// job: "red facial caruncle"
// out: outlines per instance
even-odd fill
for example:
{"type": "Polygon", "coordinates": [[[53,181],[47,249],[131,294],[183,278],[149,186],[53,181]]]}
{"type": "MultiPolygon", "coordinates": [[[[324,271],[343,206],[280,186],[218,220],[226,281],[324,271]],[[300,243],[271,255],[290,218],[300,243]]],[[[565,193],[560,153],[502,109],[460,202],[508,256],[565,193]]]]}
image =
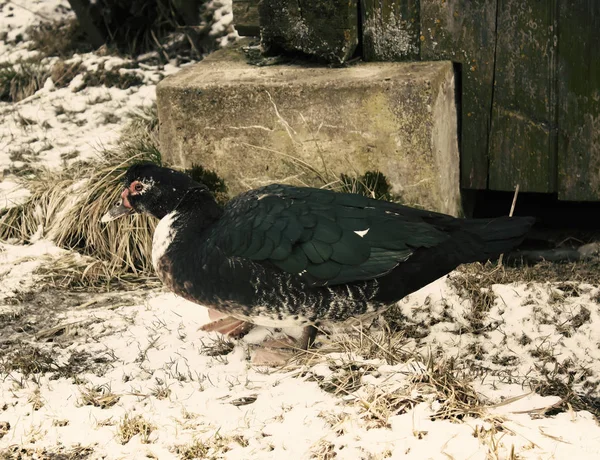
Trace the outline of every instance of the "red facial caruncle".
{"type": "Polygon", "coordinates": [[[144,190],[144,185],[139,181],[133,181],[128,188],[124,189],[121,195],[122,203],[127,209],[132,207],[129,201],[128,197],[138,195],[144,190]]]}

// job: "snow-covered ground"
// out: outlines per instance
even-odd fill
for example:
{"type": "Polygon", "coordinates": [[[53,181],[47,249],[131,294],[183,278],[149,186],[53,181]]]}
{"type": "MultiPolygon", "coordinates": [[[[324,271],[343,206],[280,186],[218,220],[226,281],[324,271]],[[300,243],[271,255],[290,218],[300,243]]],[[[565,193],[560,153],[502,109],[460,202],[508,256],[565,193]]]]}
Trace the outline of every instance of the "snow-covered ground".
{"type": "MultiPolygon", "coordinates": [[[[473,294],[463,272],[455,272],[403,300],[387,320],[401,324],[406,333],[389,336],[378,327],[319,337],[316,351],[277,369],[255,366],[249,359],[265,329],[256,329],[242,340],[230,341],[198,329],[209,320],[206,309],[159,289],[101,293],[63,291],[46,283],[42,269],[56,264],[66,251],[43,239],[26,246],[0,243],[0,458],[60,458],[357,459],[407,458],[412,459],[600,459],[600,430],[595,415],[581,408],[598,408],[596,385],[600,377],[600,290],[597,285],[578,281],[491,284],[473,294]],[[570,388],[579,395],[562,404],[570,388]]],[[[40,91],[19,103],[0,103],[0,172],[0,209],[26,199],[28,193],[12,173],[28,163],[53,169],[75,159],[93,159],[99,146],[115,142],[131,111],[153,103],[156,81],[179,68],[174,65],[131,69],[143,78],[143,84],[123,90],[101,86],[77,89],[77,77],[64,89],[47,82],[40,91]],[[28,152],[24,157],[13,155],[22,149],[28,152]],[[33,123],[20,123],[22,116],[33,123]]],[[[0,0],[0,30],[9,25],[8,39],[0,42],[0,63],[30,56],[25,29],[42,18],[60,18],[71,14],[64,0],[0,0]],[[19,33],[26,40],[13,43],[19,33]]],[[[72,57],[91,69],[103,62],[105,68],[123,63],[118,58],[91,53],[72,57]]],[[[215,30],[231,19],[224,5],[215,30]]]]}

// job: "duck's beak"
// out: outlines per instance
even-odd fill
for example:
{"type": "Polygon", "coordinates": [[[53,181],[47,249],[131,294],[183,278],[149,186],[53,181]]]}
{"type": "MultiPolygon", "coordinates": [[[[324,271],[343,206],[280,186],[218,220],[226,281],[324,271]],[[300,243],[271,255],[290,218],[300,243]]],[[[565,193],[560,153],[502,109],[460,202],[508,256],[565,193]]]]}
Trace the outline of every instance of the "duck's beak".
{"type": "Polygon", "coordinates": [[[128,193],[128,189],[125,189],[121,196],[121,198],[101,219],[101,223],[106,223],[114,220],[120,217],[133,213],[133,209],[129,203],[129,201],[127,197],[128,193]]]}

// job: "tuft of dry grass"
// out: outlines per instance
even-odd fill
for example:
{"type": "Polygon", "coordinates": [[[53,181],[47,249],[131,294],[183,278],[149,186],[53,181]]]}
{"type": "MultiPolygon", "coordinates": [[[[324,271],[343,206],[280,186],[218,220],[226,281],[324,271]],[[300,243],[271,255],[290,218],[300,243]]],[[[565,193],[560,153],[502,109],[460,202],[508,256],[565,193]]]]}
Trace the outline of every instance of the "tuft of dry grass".
{"type": "Polygon", "coordinates": [[[106,385],[102,385],[89,388],[81,388],[80,393],[79,406],[87,406],[89,405],[103,409],[112,407],[119,401],[120,397],[112,392],[110,386],[106,385]]]}
{"type": "Polygon", "coordinates": [[[235,343],[226,336],[218,335],[207,344],[202,341],[200,353],[209,356],[214,357],[227,355],[235,348],[235,343]]]}
{"type": "Polygon", "coordinates": [[[333,373],[326,378],[309,372],[301,372],[310,379],[316,380],[322,389],[340,396],[352,396],[354,400],[363,410],[363,417],[371,422],[375,428],[387,426],[390,417],[404,413],[412,409],[418,402],[435,401],[436,411],[432,418],[440,418],[456,421],[468,416],[486,418],[485,404],[471,385],[473,376],[458,368],[453,360],[430,355],[423,356],[407,348],[408,338],[401,332],[374,330],[354,327],[350,332],[336,336],[336,343],[323,343],[321,347],[298,356],[294,362],[287,364],[290,369],[298,366],[306,368],[319,363],[325,363],[333,373]],[[365,376],[379,376],[379,366],[376,362],[390,364],[407,363],[412,371],[407,371],[406,378],[389,382],[371,383],[365,376]]]}
{"type": "Polygon", "coordinates": [[[33,391],[29,396],[27,402],[32,405],[32,410],[36,411],[43,407],[44,403],[41,397],[40,391],[39,387],[35,387],[33,391]]]}
{"type": "Polygon", "coordinates": [[[142,444],[146,444],[150,443],[150,435],[155,428],[156,427],[146,420],[140,415],[131,416],[127,412],[117,425],[116,437],[121,444],[127,444],[135,435],[140,435],[140,440],[142,444]]]}
{"type": "Polygon", "coordinates": [[[141,160],[160,162],[155,129],[157,122],[146,112],[141,112],[125,131],[117,148],[104,152],[99,162],[92,164],[76,164],[61,172],[40,172],[26,184],[32,193],[28,201],[20,206],[9,209],[0,215],[0,240],[15,240],[27,244],[32,238],[42,236],[55,242],[58,246],[75,250],[83,256],[70,254],[52,266],[39,269],[40,274],[60,287],[106,287],[113,281],[129,284],[139,281],[146,281],[153,277],[151,258],[151,243],[156,221],[152,216],[138,215],[105,224],[100,223],[101,216],[118,200],[122,186],[121,181],[128,167],[132,164],[141,160]]]}
{"type": "Polygon", "coordinates": [[[343,396],[351,393],[363,386],[362,380],[364,376],[374,373],[378,369],[374,365],[367,363],[351,360],[344,360],[340,363],[329,362],[329,368],[333,373],[331,377],[325,380],[319,381],[320,388],[327,392],[343,396]]]}
{"type": "Polygon", "coordinates": [[[70,18],[57,21],[49,22],[42,22],[31,27],[27,30],[27,34],[32,43],[30,49],[40,52],[46,56],[51,56],[70,57],[75,53],[84,53],[92,51],[91,45],[87,43],[86,35],[75,18],[70,18]]]}
{"type": "MultiPolygon", "coordinates": [[[[373,328],[365,328],[360,325],[354,325],[342,334],[336,335],[336,342],[327,341],[316,354],[316,356],[322,356],[328,353],[340,353],[350,356],[360,356],[364,359],[368,360],[373,359],[380,359],[388,364],[393,365],[404,362],[414,357],[414,353],[406,348],[406,344],[410,341],[402,331],[391,331],[385,323],[381,329],[373,328]]],[[[306,353],[310,355],[310,350],[306,353]]],[[[300,358],[305,358],[301,354],[300,358]]]]}
{"type": "Polygon", "coordinates": [[[156,378],[156,384],[151,392],[152,396],[160,400],[167,399],[171,394],[171,390],[167,384],[162,379],[156,378]]]}
{"type": "Polygon", "coordinates": [[[473,271],[459,271],[449,277],[449,283],[457,292],[461,298],[468,299],[470,303],[470,307],[465,316],[470,326],[472,333],[477,334],[486,331],[489,325],[487,321],[489,318],[488,312],[492,309],[496,300],[496,296],[492,289],[492,281],[484,275],[478,274],[473,271]]]}
{"type": "Polygon", "coordinates": [[[455,363],[453,359],[445,360],[437,360],[430,357],[426,367],[426,371],[412,378],[421,394],[432,394],[440,405],[433,418],[460,420],[467,416],[483,417],[485,406],[479,395],[471,386],[472,379],[462,371],[455,368],[455,363]]]}
{"type": "Polygon", "coordinates": [[[79,74],[85,71],[85,67],[83,66],[81,62],[72,62],[68,63],[63,60],[58,60],[52,67],[50,73],[53,82],[56,87],[61,88],[68,86],[73,79],[79,74]]]}
{"type": "Polygon", "coordinates": [[[5,421],[0,421],[0,439],[2,439],[2,437],[8,433],[11,427],[10,423],[5,421]]]}
{"type": "Polygon", "coordinates": [[[98,86],[115,87],[121,89],[127,89],[133,86],[139,86],[143,84],[144,80],[142,76],[134,71],[129,71],[121,72],[120,69],[124,69],[124,67],[116,67],[109,70],[104,68],[104,64],[100,64],[95,72],[84,72],[83,83],[81,88],[91,86],[98,86]]]}
{"type": "Polygon", "coordinates": [[[230,450],[231,443],[236,443],[244,447],[248,446],[248,441],[241,436],[226,437],[222,436],[217,433],[211,438],[204,440],[196,438],[190,443],[186,445],[176,445],[173,449],[180,459],[185,460],[199,459],[208,460],[215,460],[222,459],[224,454],[230,450]]]}
{"type": "Polygon", "coordinates": [[[337,454],[335,451],[335,444],[322,438],[316,445],[312,450],[310,458],[317,460],[332,460],[336,458],[337,454]]]}
{"type": "Polygon", "coordinates": [[[9,102],[18,102],[32,95],[42,87],[50,74],[49,70],[39,61],[41,60],[33,60],[23,61],[12,64],[8,63],[0,64],[0,101],[9,102]]]}
{"type": "Polygon", "coordinates": [[[58,371],[60,367],[50,352],[22,344],[21,346],[9,353],[4,353],[0,361],[0,374],[8,374],[14,371],[19,372],[26,376],[34,374],[58,371]]]}
{"type": "Polygon", "coordinates": [[[596,284],[600,270],[600,261],[591,259],[578,262],[563,263],[541,262],[531,266],[527,265],[506,266],[506,260],[504,266],[499,266],[493,262],[465,264],[458,267],[457,272],[462,276],[468,277],[470,283],[477,284],[481,287],[486,288],[490,287],[494,284],[527,283],[535,282],[546,283],[558,283],[564,287],[566,279],[570,282],[596,284]]]}
{"type": "Polygon", "coordinates": [[[13,445],[5,449],[0,451],[0,458],[5,459],[32,459],[45,460],[70,459],[84,460],[90,458],[95,452],[93,447],[87,446],[67,447],[59,445],[51,449],[39,447],[25,447],[21,445],[13,445]]]}
{"type": "Polygon", "coordinates": [[[600,414],[600,399],[597,392],[600,382],[587,380],[592,373],[591,369],[581,366],[569,359],[559,362],[555,358],[553,348],[546,355],[540,357],[541,362],[536,367],[539,377],[529,379],[528,384],[531,389],[542,396],[559,396],[561,400],[552,406],[544,409],[543,414],[550,415],[570,410],[583,411],[588,411],[598,418],[600,414]]]}

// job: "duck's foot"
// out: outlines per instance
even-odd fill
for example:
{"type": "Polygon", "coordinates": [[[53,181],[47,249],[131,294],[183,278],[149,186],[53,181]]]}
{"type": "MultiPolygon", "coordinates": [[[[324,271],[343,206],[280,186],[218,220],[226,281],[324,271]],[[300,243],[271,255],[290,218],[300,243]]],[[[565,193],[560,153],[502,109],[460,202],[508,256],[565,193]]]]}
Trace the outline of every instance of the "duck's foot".
{"type": "Polygon", "coordinates": [[[200,330],[208,332],[217,332],[235,338],[241,338],[251,330],[253,326],[251,323],[228,316],[215,310],[209,309],[209,317],[212,321],[200,327],[200,330]]]}
{"type": "Polygon", "coordinates": [[[256,365],[271,366],[275,367],[284,365],[292,358],[297,351],[307,350],[314,342],[317,332],[316,326],[309,326],[304,328],[301,338],[295,338],[288,335],[279,338],[275,338],[264,341],[254,355],[251,362],[256,365]]]}

